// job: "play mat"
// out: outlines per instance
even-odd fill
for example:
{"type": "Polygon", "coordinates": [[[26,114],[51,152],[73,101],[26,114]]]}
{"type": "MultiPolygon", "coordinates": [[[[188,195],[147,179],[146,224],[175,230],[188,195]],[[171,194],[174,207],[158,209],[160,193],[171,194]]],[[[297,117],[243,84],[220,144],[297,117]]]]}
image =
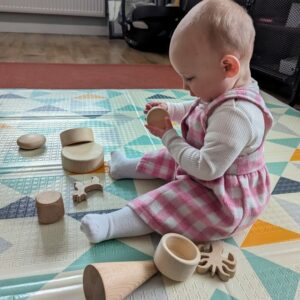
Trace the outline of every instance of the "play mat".
{"type": "MultiPolygon", "coordinates": [[[[126,180],[114,181],[109,177],[107,165],[92,173],[79,175],[68,173],[62,169],[60,155],[61,148],[59,134],[64,130],[76,127],[90,127],[94,130],[95,141],[105,146],[105,161],[110,160],[110,151],[120,149],[129,157],[140,157],[144,152],[162,147],[160,140],[150,135],[144,127],[143,109],[146,102],[156,100],[178,102],[192,99],[184,90],[46,90],[0,89],[0,299],[52,299],[75,300],[84,299],[82,284],[82,272],[87,264],[97,262],[151,260],[160,237],[156,234],[135,238],[112,240],[95,245],[90,244],[79,228],[81,219],[86,213],[112,211],[122,207],[135,197],[159,186],[163,182],[156,180],[126,180]],[[39,225],[35,207],[35,194],[46,190],[55,190],[62,193],[65,207],[65,217],[60,221],[50,225],[39,225]],[[90,194],[88,200],[77,204],[72,202],[73,185],[75,181],[89,181],[92,175],[98,176],[104,188],[103,192],[95,191],[90,194]],[[16,141],[20,135],[34,132],[43,134],[47,137],[46,147],[31,151],[19,150],[16,141]]],[[[278,299],[283,300],[300,299],[300,113],[263,92],[265,99],[274,116],[274,126],[268,137],[265,147],[265,155],[272,182],[272,196],[269,206],[252,228],[224,241],[225,248],[237,257],[237,274],[226,283],[208,274],[203,275],[195,274],[185,282],[176,283],[158,274],[137,289],[128,299],[160,300],[207,299],[278,299]]]]}

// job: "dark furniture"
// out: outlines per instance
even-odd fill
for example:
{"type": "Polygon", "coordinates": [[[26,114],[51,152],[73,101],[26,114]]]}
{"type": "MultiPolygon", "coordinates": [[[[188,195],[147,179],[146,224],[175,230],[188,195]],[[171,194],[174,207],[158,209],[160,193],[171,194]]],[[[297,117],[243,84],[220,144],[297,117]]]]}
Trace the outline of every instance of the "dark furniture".
{"type": "Polygon", "coordinates": [[[300,102],[300,0],[241,0],[236,2],[245,7],[253,19],[256,32],[256,36],[253,57],[251,63],[251,68],[254,73],[263,74],[269,81],[273,80],[278,85],[282,84],[288,87],[290,99],[288,104],[293,105],[300,102]]]}

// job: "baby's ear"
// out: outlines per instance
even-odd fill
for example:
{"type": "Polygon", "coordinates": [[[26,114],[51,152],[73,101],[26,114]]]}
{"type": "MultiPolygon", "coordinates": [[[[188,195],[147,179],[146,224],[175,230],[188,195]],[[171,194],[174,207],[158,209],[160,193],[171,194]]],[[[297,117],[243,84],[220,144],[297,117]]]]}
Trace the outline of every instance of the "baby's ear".
{"type": "Polygon", "coordinates": [[[224,71],[225,75],[225,77],[229,77],[230,78],[235,76],[239,73],[240,69],[240,63],[237,57],[233,55],[226,55],[222,58],[221,62],[221,66],[224,71]]]}

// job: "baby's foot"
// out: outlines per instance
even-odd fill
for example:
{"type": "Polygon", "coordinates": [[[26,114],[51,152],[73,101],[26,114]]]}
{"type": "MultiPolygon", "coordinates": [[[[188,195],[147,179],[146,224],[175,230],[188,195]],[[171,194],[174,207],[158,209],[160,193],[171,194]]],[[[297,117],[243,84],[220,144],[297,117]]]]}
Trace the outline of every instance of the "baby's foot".
{"type": "Polygon", "coordinates": [[[112,152],[111,153],[111,161],[109,162],[110,170],[110,174],[112,178],[116,180],[124,178],[130,178],[128,177],[129,175],[127,171],[126,173],[127,165],[127,160],[128,160],[125,156],[121,151],[114,151],[112,152]]]}
{"type": "Polygon", "coordinates": [[[82,232],[84,232],[88,239],[91,243],[98,243],[107,239],[109,228],[109,224],[108,219],[106,214],[87,214],[82,218],[80,228],[82,232]]]}
{"type": "Polygon", "coordinates": [[[120,151],[113,151],[115,152],[111,152],[111,161],[109,162],[110,170],[110,174],[112,178],[116,180],[121,179],[129,178],[132,179],[153,179],[154,177],[137,171],[137,165],[139,164],[140,158],[128,158],[120,151]]]}

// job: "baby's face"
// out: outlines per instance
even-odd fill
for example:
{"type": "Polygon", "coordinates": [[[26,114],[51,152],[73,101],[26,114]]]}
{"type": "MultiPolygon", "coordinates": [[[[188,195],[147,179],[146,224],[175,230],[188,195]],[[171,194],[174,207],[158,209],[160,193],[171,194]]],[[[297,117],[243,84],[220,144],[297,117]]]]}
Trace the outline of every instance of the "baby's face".
{"type": "Polygon", "coordinates": [[[221,63],[222,58],[218,52],[211,48],[209,44],[203,41],[202,43],[196,42],[189,38],[178,39],[175,37],[170,46],[170,60],[173,67],[178,74],[182,77],[184,89],[189,90],[191,95],[200,98],[205,101],[211,101],[226,91],[226,78],[224,78],[224,70],[221,63]]]}

